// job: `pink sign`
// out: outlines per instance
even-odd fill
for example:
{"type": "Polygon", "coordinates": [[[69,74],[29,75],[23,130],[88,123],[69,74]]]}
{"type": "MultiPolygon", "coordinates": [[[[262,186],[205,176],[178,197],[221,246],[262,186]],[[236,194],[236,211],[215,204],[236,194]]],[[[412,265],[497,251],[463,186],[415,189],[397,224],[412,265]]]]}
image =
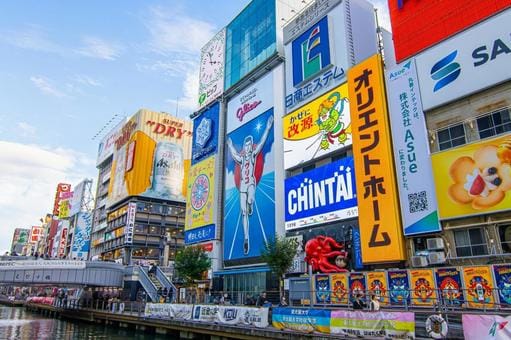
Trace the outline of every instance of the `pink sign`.
{"type": "Polygon", "coordinates": [[[485,339],[506,340],[511,339],[511,316],[506,318],[496,315],[481,315],[463,314],[462,320],[464,336],[466,340],[478,340],[485,339]]]}

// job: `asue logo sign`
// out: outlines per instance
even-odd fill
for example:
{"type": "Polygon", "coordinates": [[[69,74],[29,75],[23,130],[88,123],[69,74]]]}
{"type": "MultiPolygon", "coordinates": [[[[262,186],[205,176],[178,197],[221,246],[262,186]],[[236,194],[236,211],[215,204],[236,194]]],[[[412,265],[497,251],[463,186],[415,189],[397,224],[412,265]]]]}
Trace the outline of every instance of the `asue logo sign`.
{"type": "Polygon", "coordinates": [[[511,69],[509,65],[511,61],[511,29],[509,25],[511,18],[511,8],[468,30],[457,35],[421,54],[416,58],[423,106],[425,111],[457,99],[482,90],[507,80],[511,79],[511,69]]]}
{"type": "Polygon", "coordinates": [[[315,75],[331,64],[329,36],[328,31],[328,17],[326,16],[306,31],[292,42],[292,55],[293,63],[295,66],[293,70],[293,85],[296,86],[315,75]]]}

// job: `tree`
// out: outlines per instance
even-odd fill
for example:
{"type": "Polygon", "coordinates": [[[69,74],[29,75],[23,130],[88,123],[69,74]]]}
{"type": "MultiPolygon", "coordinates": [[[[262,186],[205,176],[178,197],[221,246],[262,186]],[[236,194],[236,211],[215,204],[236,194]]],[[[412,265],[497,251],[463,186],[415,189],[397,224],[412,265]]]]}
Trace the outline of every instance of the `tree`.
{"type": "Polygon", "coordinates": [[[261,256],[262,260],[266,262],[270,268],[279,278],[279,285],[280,299],[283,295],[283,291],[282,280],[285,274],[291,266],[294,258],[297,252],[298,244],[294,239],[283,237],[277,235],[274,240],[266,243],[261,256]]]}
{"type": "Polygon", "coordinates": [[[195,280],[201,280],[203,273],[211,268],[211,260],[208,256],[205,251],[202,247],[193,246],[189,246],[177,252],[175,260],[175,269],[179,277],[185,281],[187,285],[192,285],[195,280]]]}

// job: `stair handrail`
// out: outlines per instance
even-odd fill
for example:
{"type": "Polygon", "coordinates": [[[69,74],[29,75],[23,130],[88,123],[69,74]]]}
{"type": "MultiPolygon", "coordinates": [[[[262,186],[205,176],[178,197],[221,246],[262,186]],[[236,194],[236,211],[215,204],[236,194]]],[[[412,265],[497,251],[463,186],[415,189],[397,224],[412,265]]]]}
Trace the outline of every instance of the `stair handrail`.
{"type": "Polygon", "coordinates": [[[156,277],[158,280],[162,285],[162,286],[166,287],[168,291],[172,290],[172,299],[171,303],[175,301],[177,296],[177,289],[170,279],[168,277],[161,269],[160,267],[156,267],[156,277]]]}
{"type": "Polygon", "coordinates": [[[142,286],[153,302],[157,302],[159,301],[157,289],[153,282],[151,281],[147,272],[146,273],[146,269],[141,266],[137,266],[138,272],[138,279],[142,286]]]}

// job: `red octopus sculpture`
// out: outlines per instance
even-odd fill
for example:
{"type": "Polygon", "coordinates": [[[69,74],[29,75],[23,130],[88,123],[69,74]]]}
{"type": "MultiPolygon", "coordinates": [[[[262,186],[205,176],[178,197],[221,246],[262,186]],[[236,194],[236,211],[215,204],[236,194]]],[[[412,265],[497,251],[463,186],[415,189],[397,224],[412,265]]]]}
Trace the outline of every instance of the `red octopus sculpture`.
{"type": "Polygon", "coordinates": [[[315,272],[329,273],[344,272],[348,272],[345,268],[347,261],[348,253],[343,250],[344,245],[337,243],[333,238],[325,236],[318,236],[308,241],[305,246],[305,252],[306,254],[305,261],[312,266],[312,270],[315,272]]]}

